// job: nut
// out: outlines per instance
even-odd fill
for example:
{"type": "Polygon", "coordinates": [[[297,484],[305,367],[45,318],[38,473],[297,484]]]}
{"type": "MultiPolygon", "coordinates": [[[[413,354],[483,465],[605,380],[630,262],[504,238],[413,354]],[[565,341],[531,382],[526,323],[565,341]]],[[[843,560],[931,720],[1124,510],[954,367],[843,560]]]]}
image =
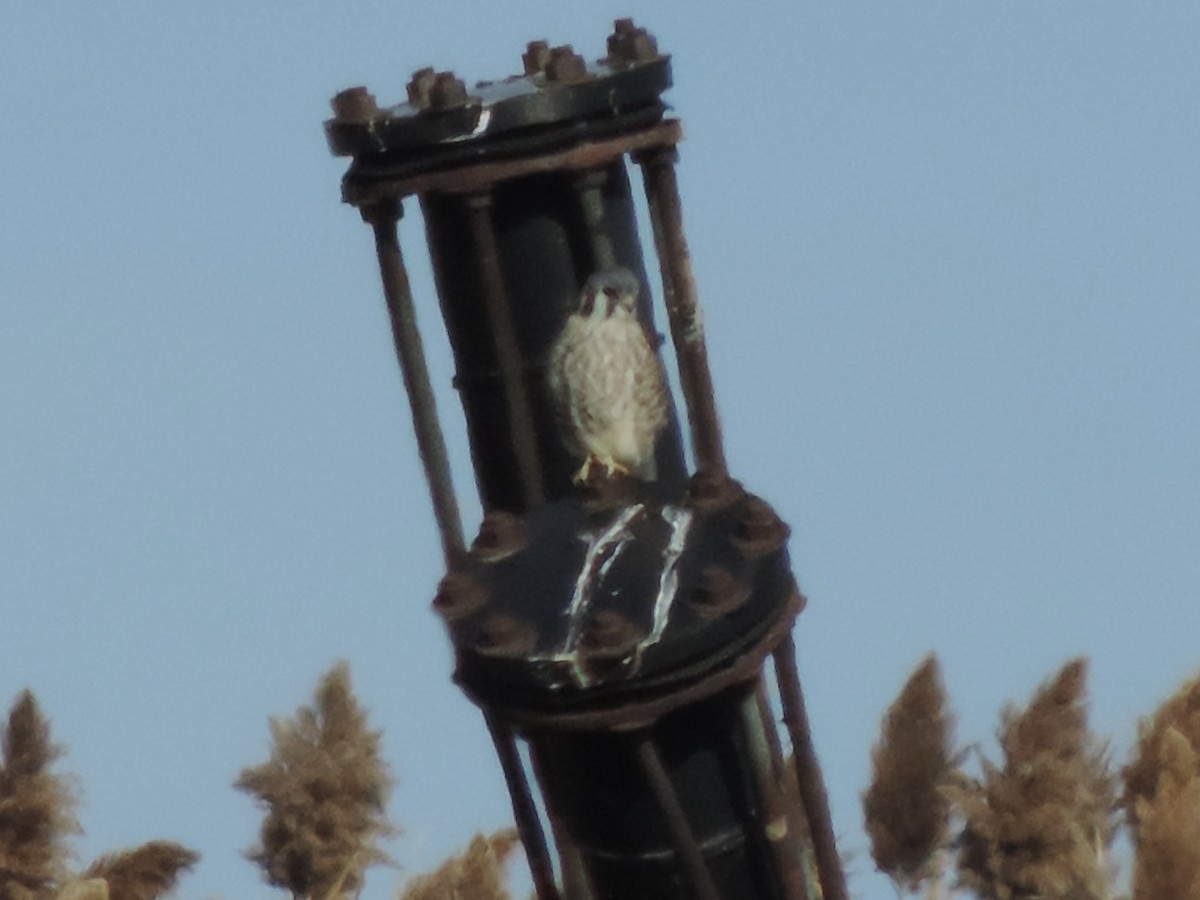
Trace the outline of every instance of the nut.
{"type": "Polygon", "coordinates": [[[363,86],[355,86],[340,92],[332,98],[331,103],[336,118],[345,121],[366,121],[378,114],[379,110],[374,96],[363,86]]]}
{"type": "Polygon", "coordinates": [[[563,45],[551,49],[545,68],[545,74],[547,81],[565,84],[571,84],[586,81],[591,77],[587,70],[586,64],[582,57],[576,53],[571,45],[563,45]]]}
{"type": "Polygon", "coordinates": [[[701,468],[691,477],[687,491],[687,501],[689,505],[703,512],[715,512],[728,508],[743,498],[745,493],[740,483],[733,479],[722,469],[701,468]]]}
{"type": "Polygon", "coordinates": [[[775,513],[769,504],[755,496],[749,496],[741,509],[732,542],[748,557],[755,558],[768,555],[782,549],[790,536],[790,528],[775,513]]]}
{"type": "Polygon", "coordinates": [[[579,642],[579,649],[585,656],[603,658],[620,658],[630,655],[645,636],[645,631],[630,619],[618,612],[611,610],[599,610],[588,624],[579,642]]]}
{"type": "Polygon", "coordinates": [[[749,600],[751,593],[749,588],[737,579],[726,569],[716,565],[707,567],[702,571],[700,581],[691,600],[700,615],[705,618],[716,618],[727,614],[742,606],[749,600]]]}
{"type": "Polygon", "coordinates": [[[475,613],[486,604],[488,597],[488,589],[467,572],[451,571],[440,582],[432,604],[447,622],[453,623],[475,613]]]}
{"type": "Polygon", "coordinates": [[[515,658],[528,654],[534,647],[537,637],[536,628],[531,624],[506,614],[496,614],[488,617],[482,624],[475,647],[482,655],[515,658]]]}
{"type": "Polygon", "coordinates": [[[550,57],[550,48],[548,42],[543,40],[528,42],[526,51],[522,56],[525,76],[530,76],[544,73],[550,57]]]}
{"type": "Polygon", "coordinates": [[[528,536],[525,524],[521,517],[504,511],[493,511],[486,514],[482,520],[479,532],[471,546],[471,554],[479,560],[490,563],[498,562],[514,555],[524,549],[528,543],[528,536]]]}

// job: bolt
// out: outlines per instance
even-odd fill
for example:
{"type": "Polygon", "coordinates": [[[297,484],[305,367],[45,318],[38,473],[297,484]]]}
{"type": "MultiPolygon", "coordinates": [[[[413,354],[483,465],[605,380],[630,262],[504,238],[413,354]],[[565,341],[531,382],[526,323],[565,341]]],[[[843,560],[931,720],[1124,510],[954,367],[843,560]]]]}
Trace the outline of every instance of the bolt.
{"type": "Polygon", "coordinates": [[[703,618],[716,618],[727,614],[744,605],[750,597],[750,589],[739,581],[726,569],[719,566],[706,566],[701,573],[700,581],[690,601],[703,618]]]}
{"type": "Polygon", "coordinates": [[[440,582],[433,601],[433,606],[448,623],[456,622],[476,612],[486,604],[488,597],[488,589],[472,576],[464,572],[451,571],[440,582]]]}
{"type": "Polygon", "coordinates": [[[424,109],[430,107],[430,95],[436,76],[433,67],[425,67],[414,72],[407,86],[408,103],[417,109],[424,109]]]}
{"type": "Polygon", "coordinates": [[[345,121],[366,121],[378,114],[379,110],[374,96],[363,86],[357,86],[341,91],[331,99],[331,104],[336,118],[345,121]]]}
{"type": "Polygon", "coordinates": [[[631,64],[653,60],[659,57],[656,39],[643,28],[635,26],[632,18],[615,19],[613,32],[607,39],[607,60],[610,64],[614,63],[631,64]]]}
{"type": "Polygon", "coordinates": [[[579,646],[584,655],[591,657],[608,658],[622,658],[633,652],[645,635],[644,629],[622,614],[612,610],[599,610],[589,624],[580,639],[579,646]]]}
{"type": "Polygon", "coordinates": [[[471,554],[482,561],[492,563],[501,561],[523,550],[528,545],[528,537],[524,522],[519,516],[503,511],[494,511],[486,514],[482,521],[479,533],[471,547],[471,554]]]}
{"type": "Polygon", "coordinates": [[[779,550],[785,545],[790,534],[790,528],[777,516],[772,508],[763,499],[750,495],[745,502],[740,513],[733,538],[734,544],[748,557],[752,558],[764,556],[779,550]]]}
{"type": "Polygon", "coordinates": [[[465,83],[452,72],[447,71],[437,73],[429,95],[430,106],[436,109],[442,109],[465,104],[468,98],[465,83]]]}
{"type": "Polygon", "coordinates": [[[531,623],[521,621],[510,615],[504,614],[496,614],[488,617],[482,624],[475,647],[483,655],[514,658],[528,654],[534,647],[537,637],[537,631],[531,623]]]}
{"type": "Polygon", "coordinates": [[[567,84],[579,83],[586,80],[590,77],[583,57],[576,53],[571,45],[564,45],[551,49],[545,68],[546,81],[567,84]]]}
{"type": "Polygon", "coordinates": [[[742,499],[745,494],[741,484],[728,476],[726,472],[719,469],[701,468],[691,477],[687,491],[687,501],[689,505],[701,511],[710,513],[726,509],[742,499]]]}
{"type": "Polygon", "coordinates": [[[526,51],[522,56],[525,76],[530,76],[544,73],[550,57],[550,48],[548,42],[543,40],[528,42],[526,51]]]}

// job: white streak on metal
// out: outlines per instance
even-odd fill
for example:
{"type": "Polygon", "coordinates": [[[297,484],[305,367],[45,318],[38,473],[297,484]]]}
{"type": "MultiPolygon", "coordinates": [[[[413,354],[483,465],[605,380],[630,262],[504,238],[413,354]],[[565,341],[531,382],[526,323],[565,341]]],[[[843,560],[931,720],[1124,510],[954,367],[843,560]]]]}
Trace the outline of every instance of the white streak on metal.
{"type": "Polygon", "coordinates": [[[694,516],[692,510],[679,507],[665,507],[662,512],[663,519],[671,526],[671,536],[663,552],[663,562],[660,577],[658,594],[655,599],[653,621],[651,631],[639,644],[637,654],[639,664],[641,654],[660,640],[669,620],[670,611],[678,593],[679,562],[686,545],[688,535],[694,516]]]}
{"type": "Polygon", "coordinates": [[[613,563],[627,542],[626,528],[644,509],[640,503],[623,510],[608,527],[591,538],[575,584],[575,588],[566,612],[568,619],[568,630],[563,650],[568,653],[573,652],[581,635],[584,617],[592,594],[592,588],[613,563]],[[600,559],[598,572],[597,563],[600,559]]]}
{"type": "Polygon", "coordinates": [[[485,131],[490,123],[493,110],[492,106],[488,105],[484,105],[481,110],[479,117],[471,133],[454,138],[456,141],[473,139],[477,137],[485,131]]]}

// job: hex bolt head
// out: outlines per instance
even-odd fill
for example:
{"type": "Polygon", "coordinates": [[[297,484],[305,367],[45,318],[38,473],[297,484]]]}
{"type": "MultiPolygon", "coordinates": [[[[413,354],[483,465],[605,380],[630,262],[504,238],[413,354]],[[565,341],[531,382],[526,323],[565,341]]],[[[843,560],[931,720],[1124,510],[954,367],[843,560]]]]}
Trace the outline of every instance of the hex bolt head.
{"type": "Polygon", "coordinates": [[[546,81],[565,84],[572,84],[584,81],[590,77],[585,62],[581,56],[575,52],[571,45],[564,45],[551,49],[545,68],[546,81]]]}
{"type": "Polygon", "coordinates": [[[430,95],[436,76],[433,67],[425,67],[414,72],[406,87],[409,104],[418,109],[427,109],[430,104],[430,95]]]}
{"type": "Polygon", "coordinates": [[[510,615],[499,613],[490,616],[481,623],[478,638],[475,643],[475,648],[480,654],[496,657],[516,658],[526,655],[535,647],[537,632],[533,624],[518,619],[510,615]]]}
{"type": "Polygon", "coordinates": [[[691,599],[692,604],[700,616],[707,618],[716,618],[726,615],[744,605],[750,598],[750,588],[738,580],[727,569],[713,565],[707,567],[702,571],[700,581],[691,599]]]}
{"type": "Polygon", "coordinates": [[[504,511],[493,511],[486,514],[481,522],[480,531],[471,546],[471,555],[484,562],[493,563],[501,561],[518,553],[528,545],[528,533],[524,522],[521,517],[504,511]]]}
{"type": "Polygon", "coordinates": [[[771,506],[759,497],[749,496],[739,513],[738,520],[733,537],[733,542],[744,555],[750,558],[766,556],[783,548],[790,535],[790,527],[778,518],[771,506]]]}
{"type": "Polygon", "coordinates": [[[430,107],[437,109],[443,109],[464,104],[468,98],[465,83],[452,72],[447,71],[437,73],[429,93],[430,107]]]}
{"type": "Polygon", "coordinates": [[[738,502],[746,495],[740,483],[733,479],[723,470],[707,468],[701,468],[691,477],[687,490],[687,505],[704,512],[716,512],[728,508],[738,502]]]}
{"type": "Polygon", "coordinates": [[[451,571],[440,582],[432,604],[436,611],[449,623],[454,623],[477,612],[484,607],[488,598],[488,589],[471,575],[465,572],[451,571]]]}
{"type": "Polygon", "coordinates": [[[632,653],[646,634],[643,628],[622,614],[612,610],[599,610],[586,627],[580,639],[579,648],[582,654],[588,657],[609,659],[622,658],[632,653]]]}
{"type": "Polygon", "coordinates": [[[331,103],[336,119],[344,121],[366,121],[376,116],[379,112],[375,97],[363,86],[355,86],[342,91],[332,98],[331,103]]]}
{"type": "Polygon", "coordinates": [[[544,73],[550,58],[550,46],[546,40],[529,41],[526,51],[522,56],[525,76],[530,76],[544,73]]]}
{"type": "Polygon", "coordinates": [[[631,18],[614,20],[614,30],[607,40],[607,59],[610,64],[615,63],[631,64],[648,61],[658,58],[659,54],[656,39],[643,28],[637,27],[631,18]]]}

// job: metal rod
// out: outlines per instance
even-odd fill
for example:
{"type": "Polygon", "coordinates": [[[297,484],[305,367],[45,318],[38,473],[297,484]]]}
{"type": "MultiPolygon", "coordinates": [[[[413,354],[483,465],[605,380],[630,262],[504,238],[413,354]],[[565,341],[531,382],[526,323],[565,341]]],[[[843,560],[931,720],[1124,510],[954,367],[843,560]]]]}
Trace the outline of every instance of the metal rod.
{"type": "Polygon", "coordinates": [[[776,765],[768,732],[773,730],[759,702],[762,691],[760,680],[758,689],[745,697],[740,708],[743,728],[747,739],[751,767],[762,812],[761,829],[774,858],[784,898],[788,900],[809,900],[804,875],[800,837],[790,817],[782,786],[777,777],[776,765]]]}
{"type": "Polygon", "coordinates": [[[696,900],[720,900],[720,896],[670,780],[664,768],[656,748],[648,736],[638,740],[636,749],[637,759],[653,796],[663,816],[673,848],[682,865],[683,873],[696,900]]]}
{"type": "Polygon", "coordinates": [[[591,247],[593,271],[611,270],[617,266],[612,240],[605,226],[605,215],[603,194],[601,190],[607,179],[607,173],[602,169],[582,173],[576,182],[585,223],[591,247]]]}
{"type": "Polygon", "coordinates": [[[562,900],[554,878],[553,869],[546,841],[512,731],[493,715],[485,713],[485,718],[497,752],[511,800],[516,827],[528,860],[538,900],[562,900]]]}
{"type": "Polygon", "coordinates": [[[485,309],[493,336],[503,384],[504,395],[509,414],[515,455],[526,510],[544,502],[545,494],[528,388],[507,294],[505,290],[491,214],[492,198],[486,191],[469,195],[467,202],[471,231],[476,251],[485,309]]]}
{"type": "Polygon", "coordinates": [[[687,410],[697,468],[707,468],[723,472],[726,468],[720,424],[716,408],[701,315],[688,247],[683,231],[682,209],[674,167],[677,151],[672,147],[635,152],[632,157],[641,167],[660,267],[671,334],[680,368],[680,382],[687,410]]]}
{"type": "Polygon", "coordinates": [[[384,293],[393,335],[393,340],[410,406],[419,453],[427,481],[447,567],[451,567],[464,551],[463,531],[445,444],[438,416],[421,337],[417,325],[410,284],[399,245],[397,224],[403,209],[397,200],[384,201],[362,210],[363,217],[373,228],[384,293]]]}
{"type": "Polygon", "coordinates": [[[796,665],[794,640],[789,632],[773,654],[784,719],[791,739],[799,793],[807,817],[823,900],[848,900],[847,886],[837,849],[829,804],[814,746],[796,665]]]}

